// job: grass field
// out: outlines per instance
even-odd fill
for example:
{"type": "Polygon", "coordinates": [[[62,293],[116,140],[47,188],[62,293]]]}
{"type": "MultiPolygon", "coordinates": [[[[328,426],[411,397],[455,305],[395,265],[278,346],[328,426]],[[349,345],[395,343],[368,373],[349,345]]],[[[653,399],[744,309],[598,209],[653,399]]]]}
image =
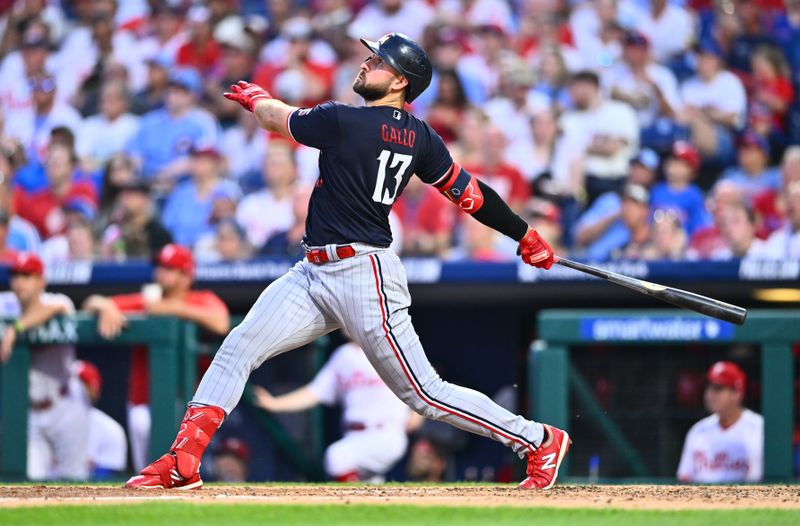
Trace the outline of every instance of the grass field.
{"type": "Polygon", "coordinates": [[[174,524],[228,526],[259,525],[328,525],[332,526],[421,525],[441,526],[480,525],[492,526],[533,525],[559,526],[563,525],[610,526],[671,525],[692,526],[723,525],[727,526],[750,525],[787,525],[800,523],[800,510],[694,510],[672,511],[607,509],[522,508],[518,507],[467,508],[435,506],[387,505],[275,505],[253,504],[199,504],[184,502],[154,502],[125,505],[67,505],[4,509],[0,511],[0,524],[12,526],[92,525],[127,524],[144,526],[174,524]]]}
{"type": "Polygon", "coordinates": [[[582,526],[697,525],[781,525],[800,524],[800,486],[646,486],[563,485],[546,492],[519,491],[512,485],[342,485],[288,484],[235,486],[210,484],[197,491],[177,492],[125,490],[118,485],[0,485],[0,526],[116,525],[121,524],[141,526],[159,525],[194,526],[287,525],[341,526],[414,525],[450,526],[471,525],[502,526],[522,525],[539,526],[578,525],[582,526]]]}

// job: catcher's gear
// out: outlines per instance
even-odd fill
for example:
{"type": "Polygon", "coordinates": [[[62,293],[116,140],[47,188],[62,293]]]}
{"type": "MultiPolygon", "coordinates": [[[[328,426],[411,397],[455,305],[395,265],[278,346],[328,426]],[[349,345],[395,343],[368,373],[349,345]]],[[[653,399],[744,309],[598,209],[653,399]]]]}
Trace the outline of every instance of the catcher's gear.
{"type": "Polygon", "coordinates": [[[224,95],[227,99],[232,100],[238,103],[244,108],[253,113],[256,102],[273,98],[270,93],[259,86],[255,84],[244,81],[240,81],[236,84],[230,86],[231,92],[225,92],[224,95]]]}
{"type": "Polygon", "coordinates": [[[538,268],[550,269],[555,262],[555,256],[553,250],[545,240],[533,229],[529,229],[525,236],[520,240],[517,251],[517,254],[521,256],[524,262],[538,268]]]}
{"type": "Polygon", "coordinates": [[[408,81],[408,85],[406,89],[406,102],[410,103],[414,100],[429,86],[432,76],[432,65],[428,56],[421,46],[407,36],[401,33],[389,33],[381,38],[376,42],[361,38],[361,42],[376,55],[406,77],[408,81]]]}

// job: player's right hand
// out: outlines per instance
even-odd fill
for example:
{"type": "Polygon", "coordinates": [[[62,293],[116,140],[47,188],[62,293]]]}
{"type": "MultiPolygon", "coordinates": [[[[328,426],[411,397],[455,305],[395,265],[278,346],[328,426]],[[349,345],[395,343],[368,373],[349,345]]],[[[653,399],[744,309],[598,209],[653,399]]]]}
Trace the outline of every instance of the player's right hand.
{"type": "Polygon", "coordinates": [[[274,397],[267,390],[262,387],[254,384],[252,388],[254,397],[254,401],[257,406],[265,410],[270,411],[272,410],[274,397]]]}
{"type": "Polygon", "coordinates": [[[525,263],[538,268],[550,269],[555,262],[555,255],[549,244],[533,229],[529,228],[527,234],[520,240],[517,252],[525,263]]]}
{"type": "Polygon", "coordinates": [[[240,81],[236,84],[230,86],[231,92],[225,92],[224,95],[227,99],[237,102],[244,108],[253,113],[256,103],[261,100],[273,99],[270,93],[259,86],[255,84],[244,81],[240,81]]]}
{"type": "Polygon", "coordinates": [[[100,336],[106,339],[113,339],[119,335],[127,323],[127,318],[116,305],[110,305],[98,312],[98,325],[97,329],[100,336]]]}

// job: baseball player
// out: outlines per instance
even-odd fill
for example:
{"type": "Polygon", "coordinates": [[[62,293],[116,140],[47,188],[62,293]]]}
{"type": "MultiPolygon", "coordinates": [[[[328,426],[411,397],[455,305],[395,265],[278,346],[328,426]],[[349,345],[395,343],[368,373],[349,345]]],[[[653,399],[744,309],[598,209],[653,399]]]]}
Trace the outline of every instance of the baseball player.
{"type": "Polygon", "coordinates": [[[707,375],[708,385],[705,392],[705,405],[712,414],[696,423],[687,434],[677,474],[679,481],[691,483],[717,483],[760,482],[763,475],[764,422],[762,416],[742,406],[746,384],[746,376],[740,367],[729,361],[719,361],[710,368],[707,375]]]}
{"type": "Polygon", "coordinates": [[[409,408],[395,396],[377,374],[362,350],[351,342],[339,347],[324,366],[309,384],[282,396],[274,397],[262,387],[255,387],[257,404],[267,411],[278,412],[300,411],[312,408],[320,403],[331,405],[338,402],[343,406],[342,423],[343,437],[329,446],[325,454],[325,469],[329,476],[337,481],[346,482],[365,480],[372,482],[383,482],[383,477],[404,454],[408,444],[407,432],[411,421],[409,408]]]}
{"type": "Polygon", "coordinates": [[[549,245],[499,198],[495,192],[454,162],[440,137],[428,125],[405,110],[405,104],[413,101],[430,83],[433,67],[422,47],[404,35],[392,32],[376,42],[361,40],[370,52],[353,83],[353,89],[367,102],[363,108],[329,102],[310,108],[294,108],[276,99],[259,86],[241,81],[224,95],[253,113],[261,127],[320,150],[320,175],[310,198],[305,237],[306,258],[264,290],[241,324],[224,341],[194,395],[171,450],[128,481],[127,487],[195,488],[203,485],[197,467],[212,435],[238,403],[249,374],[269,358],[301,346],[335,329],[344,329],[362,349],[382,380],[399,398],[419,414],[501,442],[529,462],[521,488],[549,488],[555,483],[558,470],[571,442],[564,431],[510,413],[481,393],[443,381],[430,364],[408,315],[410,299],[405,273],[398,257],[387,248],[393,239],[388,220],[390,208],[413,174],[434,187],[472,217],[518,241],[518,251],[525,263],[549,269],[556,259],[549,245]]]}
{"type": "Polygon", "coordinates": [[[125,471],[127,463],[127,441],[124,428],[117,421],[93,405],[99,400],[102,387],[102,377],[99,370],[94,364],[81,360],[76,360],[73,365],[74,378],[79,382],[83,394],[84,402],[89,409],[88,424],[89,429],[88,438],[88,457],[91,479],[96,481],[101,480],[109,480],[115,477],[117,473],[125,471]]]}
{"type": "MultiPolygon", "coordinates": [[[[194,260],[191,252],[184,246],[169,244],[161,249],[156,259],[155,288],[149,286],[140,293],[104,297],[97,295],[90,296],[83,304],[84,310],[98,315],[98,332],[105,338],[112,338],[119,334],[125,323],[125,314],[140,313],[174,316],[195,322],[202,328],[218,335],[226,335],[230,327],[230,319],[227,307],[213,291],[191,289],[194,277],[194,260]]],[[[139,471],[145,466],[151,428],[149,389],[149,361],[147,347],[137,345],[133,349],[129,381],[128,406],[128,430],[134,468],[139,471]]]]}
{"type": "MultiPolygon", "coordinates": [[[[86,480],[89,474],[87,453],[88,433],[88,408],[71,386],[72,366],[76,356],[73,343],[31,346],[29,369],[27,475],[30,480],[60,479],[86,480]]],[[[44,264],[34,253],[18,253],[10,267],[10,291],[0,293],[0,317],[16,319],[5,331],[0,349],[0,363],[10,359],[18,334],[36,327],[42,333],[61,333],[62,329],[52,317],[74,314],[74,305],[66,295],[45,292],[44,264]]]]}

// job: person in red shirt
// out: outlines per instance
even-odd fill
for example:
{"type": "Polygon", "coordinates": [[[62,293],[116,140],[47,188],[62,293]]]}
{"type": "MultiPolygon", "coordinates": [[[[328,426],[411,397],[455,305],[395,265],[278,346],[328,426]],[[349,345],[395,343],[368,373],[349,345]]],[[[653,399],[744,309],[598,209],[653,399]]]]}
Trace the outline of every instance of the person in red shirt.
{"type": "Polygon", "coordinates": [[[494,126],[489,126],[484,130],[478,164],[470,165],[464,164],[464,169],[492,187],[509,205],[516,212],[520,212],[530,197],[530,188],[519,171],[505,161],[506,141],[504,134],[500,129],[494,126]]]}
{"type": "Polygon", "coordinates": [[[45,189],[29,193],[21,188],[16,188],[13,198],[13,208],[20,217],[29,221],[35,226],[42,238],[46,239],[64,232],[67,226],[64,209],[66,203],[77,198],[83,198],[97,206],[96,190],[91,182],[87,180],[79,181],[74,180],[77,166],[77,158],[67,145],[51,144],[48,149],[45,164],[46,176],[49,184],[45,189]]]}
{"type": "MultiPolygon", "coordinates": [[[[207,290],[192,290],[194,275],[194,262],[192,254],[187,248],[174,244],[168,244],[159,253],[156,260],[155,286],[146,286],[141,293],[119,295],[108,297],[93,295],[84,302],[83,309],[98,315],[98,332],[103,338],[112,339],[124,329],[126,314],[145,313],[152,315],[173,316],[194,322],[202,328],[217,335],[226,335],[230,328],[230,317],[227,307],[214,292],[207,290]]],[[[146,465],[150,431],[149,392],[149,368],[148,351],[145,346],[136,346],[133,350],[130,371],[128,401],[128,425],[134,468],[138,471],[146,465]]]]}
{"type": "Polygon", "coordinates": [[[188,11],[187,16],[189,23],[189,39],[178,50],[176,56],[176,63],[180,66],[194,68],[204,77],[214,72],[219,68],[222,57],[222,51],[220,46],[213,36],[210,11],[205,6],[195,6],[188,11]]]}
{"type": "Polygon", "coordinates": [[[421,256],[425,255],[444,256],[450,247],[452,232],[455,220],[455,208],[432,187],[424,183],[417,177],[411,177],[402,195],[396,202],[393,208],[402,225],[403,238],[402,256],[421,256]]]}
{"type": "Polygon", "coordinates": [[[780,50],[769,46],[763,46],[756,49],[751,58],[752,75],[748,84],[748,98],[749,104],[748,111],[750,127],[759,134],[766,137],[774,133],[783,133],[785,117],[794,99],[794,93],[787,63],[780,50]]]}

